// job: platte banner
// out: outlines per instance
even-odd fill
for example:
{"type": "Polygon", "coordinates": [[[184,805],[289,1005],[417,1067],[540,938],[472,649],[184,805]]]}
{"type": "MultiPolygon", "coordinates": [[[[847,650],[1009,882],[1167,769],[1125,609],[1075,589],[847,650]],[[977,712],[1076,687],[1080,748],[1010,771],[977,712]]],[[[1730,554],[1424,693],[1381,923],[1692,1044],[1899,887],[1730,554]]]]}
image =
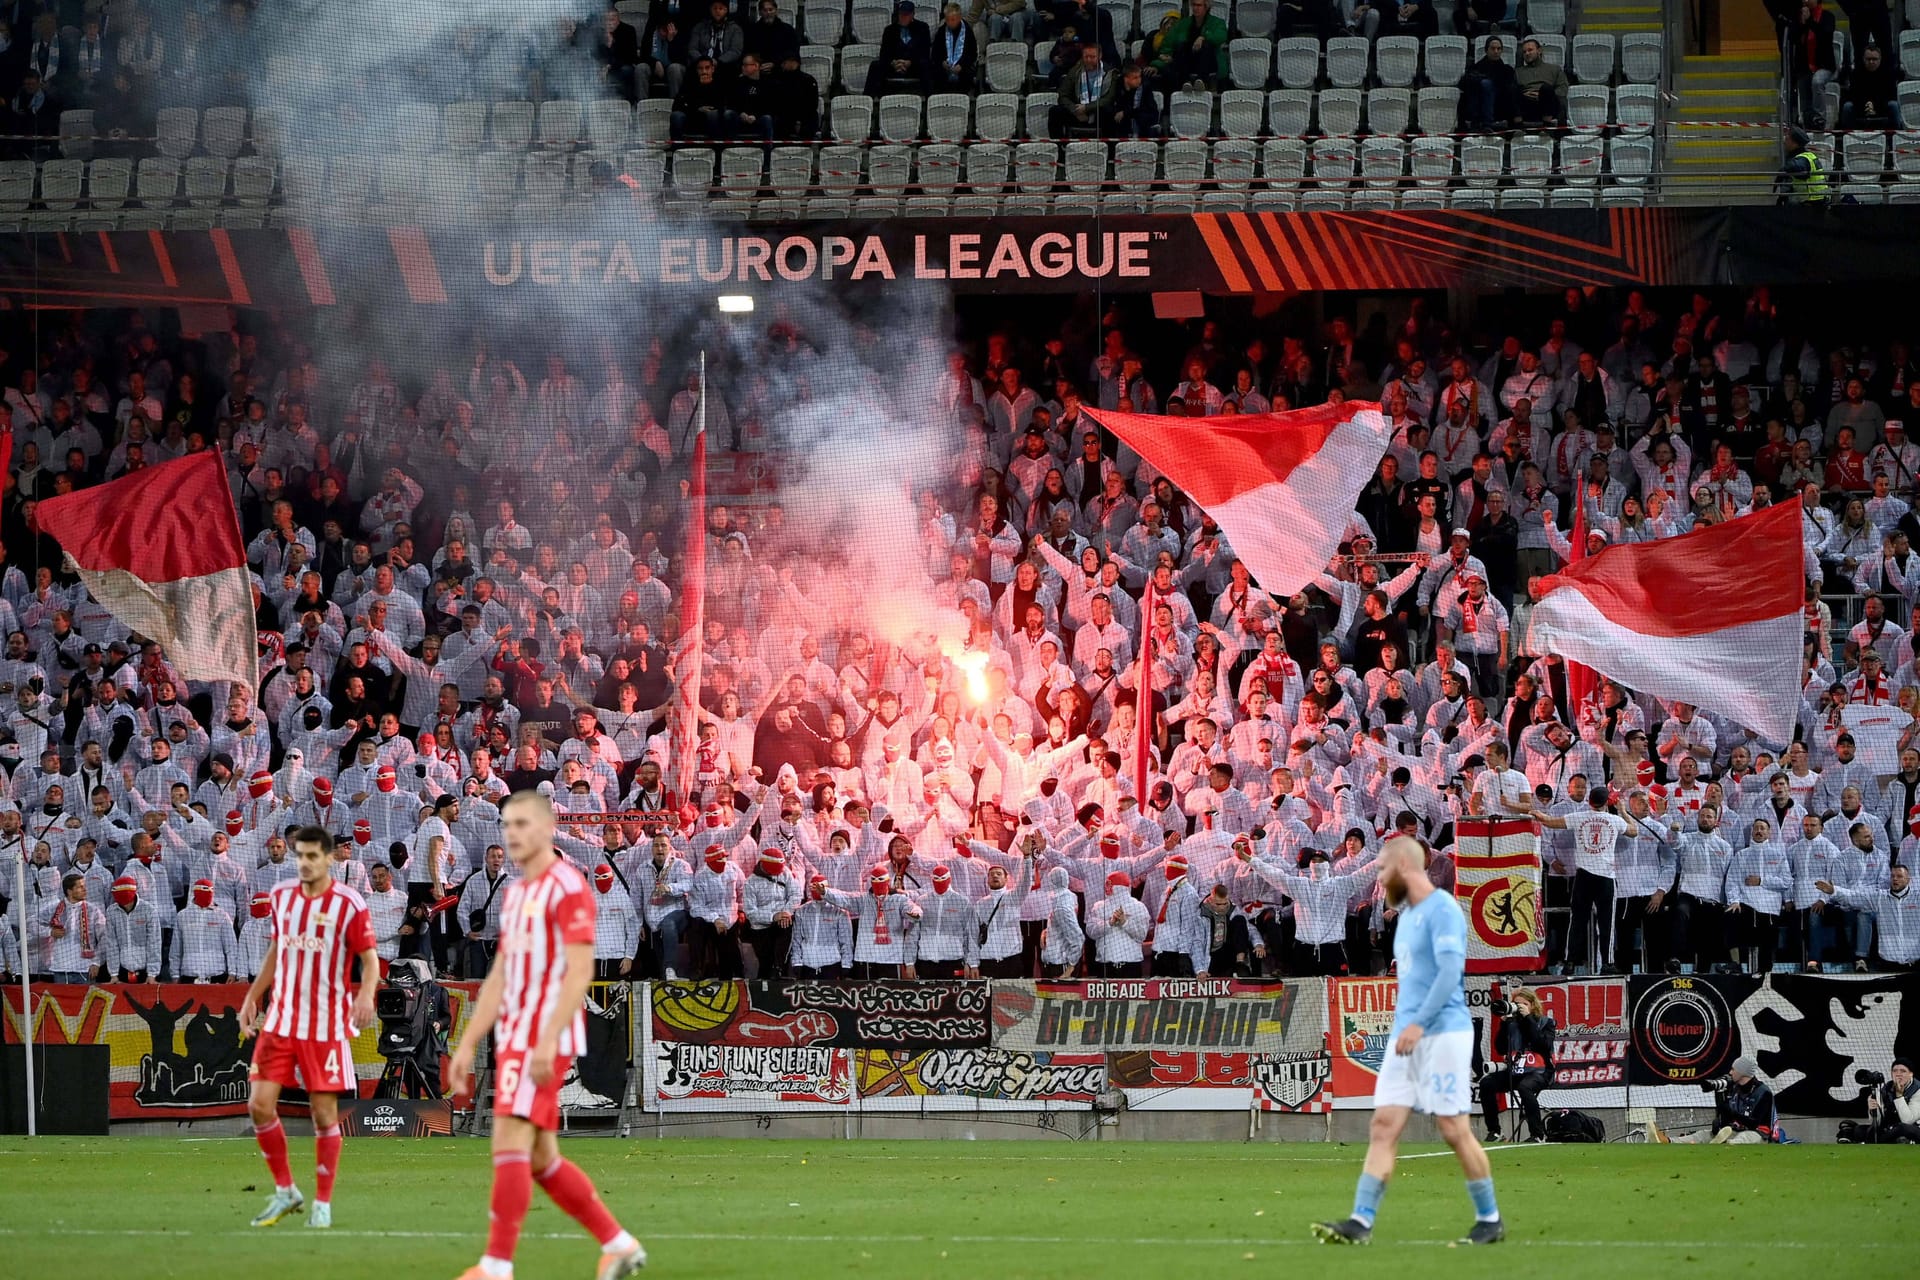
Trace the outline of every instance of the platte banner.
{"type": "Polygon", "coordinates": [[[1177,1091],[1182,1095],[1174,1099],[1152,1098],[1153,1103],[1174,1102],[1178,1108],[1215,1109],[1215,1100],[1183,1091],[1242,1091],[1246,1097],[1230,1100],[1232,1110],[1253,1103],[1265,1111],[1319,1113],[1329,1109],[1330,1060],[1324,1049],[1278,1054],[1230,1052],[1136,1051],[1109,1054],[1108,1080],[1116,1087],[1154,1092],[1177,1091]]]}
{"type": "Polygon", "coordinates": [[[999,1049],[937,1049],[919,1051],[855,1050],[855,1070],[861,1105],[880,1100],[958,1098],[989,1102],[1089,1104],[1107,1085],[1107,1056],[1100,1054],[1037,1053],[999,1049]]]}
{"type": "Polygon", "coordinates": [[[1023,981],[994,983],[992,1006],[993,1042],[996,1048],[1075,1052],[1181,1049],[1199,1051],[1307,1052],[1322,1047],[1326,1025],[1325,989],[1321,980],[1251,983],[1212,978],[1102,980],[1038,983],[1023,981]]]}
{"type": "Polygon", "coordinates": [[[1467,971],[1474,974],[1532,972],[1544,967],[1544,917],[1540,910],[1543,872],[1537,827],[1531,820],[1464,818],[1457,823],[1454,853],[1457,875],[1455,894],[1469,920],[1467,971]]]}
{"type": "Polygon", "coordinates": [[[756,982],[724,980],[658,982],[651,984],[652,1033],[655,1040],[759,1048],[837,1047],[841,1048],[920,1049],[935,1047],[986,1047],[989,1039],[988,1020],[989,990],[985,981],[756,982]]]}

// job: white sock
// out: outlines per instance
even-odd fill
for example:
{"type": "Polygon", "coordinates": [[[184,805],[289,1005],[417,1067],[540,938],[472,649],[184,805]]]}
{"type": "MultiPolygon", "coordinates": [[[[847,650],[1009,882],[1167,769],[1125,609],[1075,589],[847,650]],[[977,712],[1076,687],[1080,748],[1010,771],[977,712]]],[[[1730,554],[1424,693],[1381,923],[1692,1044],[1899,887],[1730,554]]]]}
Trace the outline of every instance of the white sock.
{"type": "Polygon", "coordinates": [[[330,1201],[317,1200],[313,1202],[313,1208],[330,1208],[330,1201]]]}
{"type": "Polygon", "coordinates": [[[637,1247],[638,1241],[628,1232],[623,1230],[614,1239],[603,1246],[603,1253],[610,1254],[622,1254],[630,1252],[637,1247]]]}
{"type": "Polygon", "coordinates": [[[479,1264],[481,1270],[490,1276],[497,1277],[501,1280],[507,1280],[513,1275],[513,1263],[509,1260],[500,1259],[489,1256],[483,1256],[479,1264]]]}

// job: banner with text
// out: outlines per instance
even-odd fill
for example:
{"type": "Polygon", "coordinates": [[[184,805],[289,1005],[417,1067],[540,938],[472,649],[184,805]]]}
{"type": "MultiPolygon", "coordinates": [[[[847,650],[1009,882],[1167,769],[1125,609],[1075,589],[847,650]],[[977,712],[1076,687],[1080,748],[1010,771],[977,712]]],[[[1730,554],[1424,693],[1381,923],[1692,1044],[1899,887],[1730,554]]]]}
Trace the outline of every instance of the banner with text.
{"type": "Polygon", "coordinates": [[[989,989],[984,981],[750,982],[739,980],[655,982],[650,989],[652,1034],[655,1040],[694,1044],[722,1044],[743,1047],[820,1047],[894,1049],[987,1046],[989,989]]]}
{"type": "Polygon", "coordinates": [[[1736,1056],[1752,1056],[1785,1114],[1863,1117],[1862,1073],[1885,1073],[1895,1057],[1920,1057],[1920,975],[1772,975],[1763,978],[1741,975],[1637,976],[1628,979],[1632,1055],[1630,1069],[1634,1105],[1709,1107],[1701,1081],[1723,1076],[1736,1056]]]}
{"type": "Polygon", "coordinates": [[[1467,969],[1469,973],[1534,972],[1544,967],[1544,916],[1541,910],[1542,865],[1537,828],[1531,820],[1464,818],[1457,823],[1454,851],[1457,897],[1467,917],[1469,929],[1467,969]]]}
{"type": "Polygon", "coordinates": [[[1109,1054],[1108,1079],[1113,1086],[1129,1090],[1129,1104],[1139,1109],[1241,1109],[1252,1104],[1269,1111],[1319,1113],[1329,1109],[1330,1059],[1323,1049],[1273,1054],[1260,1053],[1163,1050],[1114,1052],[1109,1054]],[[1231,1091],[1235,1095],[1222,1099],[1209,1095],[1231,1091]],[[1146,1091],[1147,1097],[1137,1097],[1132,1091],[1146,1091]]]}
{"type": "Polygon", "coordinates": [[[1072,1054],[983,1048],[940,1048],[916,1051],[863,1049],[855,1051],[855,1071],[861,1107],[865,1108],[899,1100],[918,1104],[931,1099],[964,1099],[987,1103],[1055,1103],[1087,1105],[1107,1086],[1107,1057],[1102,1054],[1072,1054]]]}
{"type": "Polygon", "coordinates": [[[1320,980],[1253,983],[1211,978],[1096,980],[1077,982],[995,982],[992,1003],[993,1043],[998,1048],[1074,1052],[1144,1050],[1303,1052],[1322,1047],[1326,1025],[1325,990],[1320,980]]]}
{"type": "Polygon", "coordinates": [[[850,1050],[828,1047],[747,1047],[723,1044],[692,1044],[655,1040],[646,1074],[648,1092],[661,1110],[692,1109],[779,1106],[791,1104],[845,1107],[854,1097],[850,1050]]]}
{"type": "MultiPolygon", "coordinates": [[[[1626,1012],[1627,984],[1620,977],[1524,983],[1540,996],[1545,1014],[1553,1019],[1556,1029],[1553,1084],[1542,1092],[1543,1106],[1612,1107],[1626,1105],[1629,1046],[1626,1012]]],[[[1486,977],[1468,977],[1467,1000],[1483,1061],[1490,1068],[1499,1065],[1495,1036],[1502,1019],[1492,1013],[1491,1004],[1508,998],[1519,982],[1486,977]]]]}
{"type": "Polygon", "coordinates": [[[1331,1056],[1331,1086],[1335,1109],[1357,1109],[1370,1107],[1377,1078],[1389,1045],[1398,981],[1391,977],[1326,978],[1329,1027],[1326,1046],[1331,1056]]]}

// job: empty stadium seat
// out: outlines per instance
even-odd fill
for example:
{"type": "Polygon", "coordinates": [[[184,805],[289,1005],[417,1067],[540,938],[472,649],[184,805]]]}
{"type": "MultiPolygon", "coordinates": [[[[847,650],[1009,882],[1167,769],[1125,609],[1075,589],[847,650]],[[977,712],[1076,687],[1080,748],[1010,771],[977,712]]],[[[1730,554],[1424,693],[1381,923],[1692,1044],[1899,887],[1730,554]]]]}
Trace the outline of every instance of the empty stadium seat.
{"type": "Polygon", "coordinates": [[[49,209],[70,210],[76,207],[80,198],[86,170],[85,162],[75,159],[48,160],[40,166],[39,177],[40,199],[49,209]]]}
{"type": "Polygon", "coordinates": [[[1407,155],[1406,140],[1397,136],[1374,136],[1362,140],[1359,158],[1360,172],[1363,183],[1377,187],[1395,187],[1406,173],[1407,155]]]}
{"type": "Polygon", "coordinates": [[[1645,136],[1623,136],[1611,139],[1608,144],[1608,168],[1616,182],[1632,185],[1643,184],[1652,171],[1653,159],[1653,143],[1645,136]]]}
{"type": "Polygon", "coordinates": [[[1276,42],[1276,74],[1282,86],[1288,89],[1313,89],[1317,85],[1320,67],[1321,49],[1319,42],[1312,37],[1283,37],[1276,42]]]}
{"type": "MultiPolygon", "coordinates": [[[[178,198],[180,185],[180,161],[174,157],[162,155],[147,157],[141,160],[136,171],[135,192],[140,203],[148,207],[168,207],[178,198]]],[[[359,188],[364,197],[365,183],[359,188]]],[[[357,156],[343,159],[360,160],[357,156]]]]}
{"type": "Polygon", "coordinates": [[[1559,143],[1556,167],[1556,172],[1563,183],[1592,187],[1598,182],[1604,162],[1604,143],[1597,134],[1573,134],[1562,138],[1559,143]]]}
{"type": "Polygon", "coordinates": [[[168,107],[158,110],[155,121],[156,135],[155,145],[161,157],[177,160],[182,159],[193,152],[198,138],[199,110],[187,107],[168,107]]]}
{"type": "Polygon", "coordinates": [[[980,139],[992,141],[1004,141],[1018,137],[1022,100],[1017,94],[983,93],[973,100],[974,132],[980,139]]]}
{"type": "Polygon", "coordinates": [[[1182,138],[1203,137],[1211,130],[1214,101],[1212,94],[1204,90],[1183,90],[1170,94],[1169,129],[1172,134],[1182,138]]]}
{"type": "Polygon", "coordinates": [[[89,109],[61,111],[58,127],[61,153],[65,158],[85,161],[93,156],[96,130],[95,113],[89,109]]]}
{"type": "Polygon", "coordinates": [[[1659,91],[1655,85],[1623,84],[1614,91],[1614,119],[1622,130],[1628,132],[1648,132],[1657,123],[1659,91]]]}
{"type": "Polygon", "coordinates": [[[964,154],[961,147],[944,144],[935,144],[919,148],[916,157],[916,174],[921,189],[929,194],[944,197],[952,196],[956,190],[964,167],[964,154]]]}
{"type": "Polygon", "coordinates": [[[226,196],[230,161],[220,156],[207,155],[190,157],[182,163],[181,171],[186,198],[190,204],[200,207],[217,207],[226,196]]]}
{"type": "Polygon", "coordinates": [[[1409,91],[1403,88],[1377,88],[1367,91],[1366,102],[1367,128],[1370,133],[1399,135],[1408,132],[1412,102],[1409,91]]]}
{"type": "Polygon", "coordinates": [[[1386,87],[1408,89],[1414,85],[1418,70],[1421,44],[1417,38],[1409,36],[1388,36],[1378,40],[1374,47],[1375,68],[1379,82],[1386,87]]]}
{"type": "Polygon", "coordinates": [[[1157,175],[1159,158],[1159,147],[1153,142],[1142,140],[1132,140],[1116,143],[1113,155],[1113,173],[1115,184],[1124,190],[1144,191],[1149,188],[1157,175]]]}
{"type": "Polygon", "coordinates": [[[1266,99],[1268,133],[1284,137],[1304,137],[1311,127],[1314,102],[1314,95],[1310,89],[1281,89],[1270,92],[1266,99]]]}
{"type": "Polygon", "coordinates": [[[1430,85],[1457,89],[1459,81],[1464,77],[1468,64],[1468,42],[1465,37],[1456,35],[1441,35],[1427,38],[1424,47],[1424,60],[1426,79],[1430,85]]]}
{"type": "Polygon", "coordinates": [[[1355,139],[1348,137],[1331,137],[1315,141],[1310,150],[1312,174],[1316,183],[1323,185],[1332,184],[1344,185],[1351,182],[1357,169],[1358,149],[1355,139]]]}
{"type": "Polygon", "coordinates": [[[1262,118],[1266,105],[1265,95],[1256,90],[1234,89],[1222,93],[1219,102],[1219,130],[1228,137],[1241,138],[1255,137],[1260,133],[1262,118]]]}
{"type": "Polygon", "coordinates": [[[1431,86],[1419,90],[1416,99],[1416,119],[1419,132],[1426,134],[1449,134],[1454,131],[1459,117],[1459,89],[1452,87],[1431,86]]]}
{"type": "Polygon", "coordinates": [[[505,150],[524,150],[531,145],[535,114],[534,105],[528,101],[516,101],[495,102],[491,111],[490,134],[492,144],[495,148],[505,150]]]}
{"type": "Polygon", "coordinates": [[[1059,153],[1057,146],[1050,141],[1020,143],[1013,150],[1012,167],[1013,181],[1020,192],[1044,194],[1050,193],[1058,175],[1059,153]]]}
{"type": "Polygon", "coordinates": [[[1454,140],[1450,137],[1419,137],[1412,140],[1409,155],[1409,170],[1416,184],[1426,186],[1443,185],[1451,179],[1455,165],[1454,140]]]}
{"type": "Polygon", "coordinates": [[[1361,37],[1343,37],[1330,38],[1326,43],[1324,52],[1328,79],[1335,88],[1359,88],[1366,78],[1371,47],[1368,41],[1361,37]]]}
{"type": "Polygon", "coordinates": [[[1610,123],[1611,103],[1611,91],[1603,85],[1579,84],[1570,87],[1565,107],[1568,126],[1577,131],[1602,131],[1610,123]]]}
{"type": "Polygon", "coordinates": [[[209,154],[230,160],[238,156],[246,142],[247,109],[237,106],[217,106],[208,108],[203,114],[201,124],[202,145],[209,154]]]}
{"type": "Polygon", "coordinates": [[[1216,142],[1211,149],[1211,171],[1214,179],[1221,187],[1237,191],[1244,191],[1250,187],[1258,167],[1258,150],[1251,141],[1230,139],[1216,142]]]}
{"type": "Polygon", "coordinates": [[[966,149],[965,160],[966,181],[970,190],[977,195],[997,194],[1006,186],[1011,164],[1012,147],[1003,143],[977,143],[966,149]]]}
{"type": "MultiPolygon", "coordinates": [[[[927,136],[934,141],[957,142],[967,139],[971,123],[972,99],[965,93],[942,93],[929,96],[926,101],[925,127],[927,136]]],[[[890,99],[882,99],[881,126],[883,135],[888,136],[887,103],[890,99]]]]}
{"type": "MultiPolygon", "coordinates": [[[[878,101],[878,120],[880,136],[891,142],[912,142],[921,135],[922,113],[925,102],[918,94],[888,94],[878,101]]],[[[949,141],[965,136],[964,121],[960,130],[953,138],[944,137],[938,140],[949,141]]],[[[834,129],[843,140],[853,140],[840,131],[837,114],[834,129]]]]}
{"type": "Polygon", "coordinates": [[[1505,143],[1499,140],[1488,138],[1462,139],[1458,154],[1461,175],[1471,187],[1490,187],[1498,181],[1505,168],[1505,143]]]}
{"type": "Polygon", "coordinates": [[[1229,77],[1235,87],[1243,89],[1264,89],[1268,80],[1273,57],[1273,43],[1267,39],[1242,39],[1231,40],[1228,45],[1229,77]]]}
{"type": "Polygon", "coordinates": [[[1616,62],[1616,42],[1613,33],[1583,33],[1573,36],[1568,73],[1571,78],[1583,84],[1605,85],[1613,78],[1616,62]]]}
{"type": "Polygon", "coordinates": [[[1321,132],[1329,136],[1347,136],[1358,132],[1362,113],[1362,95],[1358,89],[1327,89],[1318,94],[1318,119],[1321,132]]]}
{"type": "Polygon", "coordinates": [[[1621,74],[1626,81],[1637,84],[1654,84],[1658,82],[1664,54],[1664,37],[1658,33],[1627,33],[1622,35],[1620,43],[1620,62],[1621,74]]]}
{"type": "Polygon", "coordinates": [[[1208,157],[1207,143],[1198,141],[1182,140],[1168,142],[1162,149],[1161,159],[1163,177],[1167,185],[1188,188],[1196,187],[1205,176],[1208,157]]]}
{"type": "Polygon", "coordinates": [[[1509,145],[1507,167],[1509,172],[1522,187],[1544,187],[1552,175],[1554,159],[1554,144],[1550,139],[1534,136],[1515,138],[1509,145]]]}

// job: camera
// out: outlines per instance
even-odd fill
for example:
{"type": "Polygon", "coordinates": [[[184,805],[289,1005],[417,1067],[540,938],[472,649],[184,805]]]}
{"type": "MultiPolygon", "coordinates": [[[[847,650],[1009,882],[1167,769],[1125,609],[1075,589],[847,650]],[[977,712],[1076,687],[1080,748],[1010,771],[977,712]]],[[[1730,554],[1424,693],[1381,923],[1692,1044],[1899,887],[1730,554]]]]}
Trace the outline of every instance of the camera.
{"type": "Polygon", "coordinates": [[[1702,1091],[1711,1092],[1719,1092],[1730,1088],[1732,1083],[1730,1077],[1724,1076],[1719,1076],[1701,1079],[1698,1084],[1702,1091]]]}
{"type": "Polygon", "coordinates": [[[1854,1075],[1855,1083],[1868,1088],[1872,1088],[1886,1083],[1887,1078],[1884,1073],[1863,1069],[1855,1071],[1854,1075]]]}
{"type": "Polygon", "coordinates": [[[1490,1012],[1494,1017],[1507,1018],[1513,1016],[1513,1006],[1511,1002],[1503,999],[1491,1000],[1488,1006],[1490,1012]]]}

